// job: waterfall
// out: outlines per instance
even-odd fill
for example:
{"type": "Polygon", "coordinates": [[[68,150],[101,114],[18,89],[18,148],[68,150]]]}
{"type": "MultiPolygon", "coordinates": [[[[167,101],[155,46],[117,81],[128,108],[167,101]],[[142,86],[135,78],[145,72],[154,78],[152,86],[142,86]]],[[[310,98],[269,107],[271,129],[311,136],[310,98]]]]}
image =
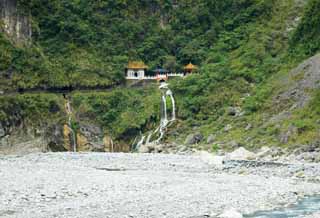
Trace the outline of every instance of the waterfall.
{"type": "Polygon", "coordinates": [[[70,101],[71,100],[67,99],[66,106],[66,110],[68,117],[68,129],[70,130],[72,137],[72,146],[73,152],[77,152],[76,135],[73,129],[72,128],[72,111],[70,101]]]}
{"type": "Polygon", "coordinates": [[[137,143],[136,148],[139,149],[144,143],[145,136],[142,136],[141,140],[137,143]]]}
{"type": "Polygon", "coordinates": [[[141,140],[139,141],[135,147],[138,149],[143,145],[154,144],[159,144],[163,138],[165,134],[167,128],[172,122],[176,120],[176,109],[175,100],[172,92],[169,88],[167,83],[161,83],[159,87],[159,88],[162,92],[161,103],[161,109],[160,114],[161,116],[160,123],[159,127],[152,132],[149,133],[146,140],[145,141],[146,136],[142,136],[141,140]],[[169,120],[168,118],[167,99],[167,97],[170,97],[172,108],[171,116],[169,120]],[[155,141],[151,141],[153,135],[157,134],[159,131],[159,135],[158,137],[155,141]]]}
{"type": "Polygon", "coordinates": [[[175,99],[174,99],[172,91],[170,89],[168,90],[167,91],[166,95],[170,97],[172,104],[172,114],[171,121],[177,120],[176,119],[176,112],[175,99]]]}
{"type": "Polygon", "coordinates": [[[162,115],[161,122],[166,123],[168,122],[167,113],[167,106],[166,99],[166,95],[163,95],[162,98],[162,115]]]}

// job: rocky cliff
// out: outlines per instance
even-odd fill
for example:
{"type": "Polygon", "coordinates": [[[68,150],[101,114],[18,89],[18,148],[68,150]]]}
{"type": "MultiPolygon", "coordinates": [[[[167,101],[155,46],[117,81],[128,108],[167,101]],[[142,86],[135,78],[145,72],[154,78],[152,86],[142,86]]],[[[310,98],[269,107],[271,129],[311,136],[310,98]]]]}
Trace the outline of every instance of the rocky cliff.
{"type": "Polygon", "coordinates": [[[31,39],[32,35],[31,19],[30,12],[24,10],[18,7],[18,3],[17,0],[1,0],[0,3],[0,23],[2,31],[6,33],[13,41],[19,44],[23,43],[29,43],[31,39]]]}

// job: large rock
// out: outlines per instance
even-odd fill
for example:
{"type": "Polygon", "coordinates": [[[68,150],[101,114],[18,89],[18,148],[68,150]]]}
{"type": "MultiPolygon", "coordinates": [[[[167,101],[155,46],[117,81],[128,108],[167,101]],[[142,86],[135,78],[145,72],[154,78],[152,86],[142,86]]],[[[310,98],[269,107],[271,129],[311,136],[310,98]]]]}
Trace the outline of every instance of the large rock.
{"type": "Polygon", "coordinates": [[[207,140],[207,144],[211,144],[215,142],[216,138],[216,136],[212,134],[208,136],[207,140]]]}
{"type": "Polygon", "coordinates": [[[241,114],[241,108],[239,107],[229,107],[227,110],[227,114],[230,116],[240,116],[241,114]]]}
{"type": "Polygon", "coordinates": [[[195,153],[196,156],[200,156],[201,160],[209,164],[215,165],[222,166],[223,164],[224,157],[222,156],[216,156],[208,152],[204,151],[199,151],[195,153]]]}
{"type": "Polygon", "coordinates": [[[190,133],[187,137],[184,144],[189,145],[193,145],[198,143],[202,141],[203,139],[203,135],[199,132],[197,133],[191,134],[190,133]]]}
{"type": "Polygon", "coordinates": [[[232,142],[231,140],[228,144],[227,142],[227,146],[228,146],[233,149],[237,149],[237,148],[241,147],[241,144],[238,142],[234,140],[232,142]]]}
{"type": "Polygon", "coordinates": [[[154,145],[150,144],[144,144],[140,146],[138,150],[139,153],[149,153],[153,151],[154,149],[154,145]]]}
{"type": "Polygon", "coordinates": [[[256,155],[254,153],[247,150],[243,147],[241,147],[237,149],[231,153],[227,154],[226,157],[227,160],[252,160],[256,158],[256,155]]]}
{"type": "Polygon", "coordinates": [[[261,148],[256,155],[258,159],[259,158],[263,158],[268,156],[272,154],[272,152],[271,148],[270,148],[266,146],[265,146],[261,148]]]}
{"type": "Polygon", "coordinates": [[[6,134],[6,132],[2,124],[0,122],[0,138],[4,137],[6,134]]]}
{"type": "Polygon", "coordinates": [[[318,152],[304,152],[306,153],[302,153],[297,156],[296,155],[296,160],[300,161],[309,162],[318,162],[316,163],[320,162],[320,153],[318,152]]]}
{"type": "Polygon", "coordinates": [[[241,213],[234,209],[227,209],[229,210],[225,210],[222,214],[217,217],[219,218],[243,218],[243,215],[241,213]]]}

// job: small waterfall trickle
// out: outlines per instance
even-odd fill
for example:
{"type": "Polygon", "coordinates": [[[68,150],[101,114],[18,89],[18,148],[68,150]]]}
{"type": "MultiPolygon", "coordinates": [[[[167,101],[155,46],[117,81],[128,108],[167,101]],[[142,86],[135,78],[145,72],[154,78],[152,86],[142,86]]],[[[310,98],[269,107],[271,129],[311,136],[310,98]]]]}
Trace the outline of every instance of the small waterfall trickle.
{"type": "Polygon", "coordinates": [[[166,95],[170,97],[172,104],[172,114],[171,121],[177,120],[176,119],[176,111],[175,100],[173,96],[173,94],[171,90],[167,90],[167,91],[166,95]]]}
{"type": "Polygon", "coordinates": [[[175,100],[173,94],[173,93],[169,88],[167,83],[161,83],[159,87],[159,88],[162,92],[161,103],[161,113],[160,111],[161,116],[160,123],[159,127],[152,132],[149,133],[147,137],[143,135],[140,141],[136,144],[135,148],[138,150],[142,145],[155,144],[159,144],[165,135],[166,130],[169,125],[170,124],[174,121],[176,120],[176,109],[175,100]],[[167,97],[170,97],[172,109],[170,118],[168,118],[167,97]],[[159,135],[156,140],[152,141],[151,140],[154,135],[158,133],[159,131],[159,135]]]}
{"type": "Polygon", "coordinates": [[[71,104],[69,99],[67,99],[66,102],[66,110],[68,117],[68,121],[67,125],[69,130],[70,130],[72,137],[72,146],[73,152],[77,152],[76,135],[73,129],[72,128],[72,113],[71,104]]]}
{"type": "Polygon", "coordinates": [[[141,140],[137,143],[136,148],[140,148],[144,143],[145,136],[142,136],[141,140]]]}

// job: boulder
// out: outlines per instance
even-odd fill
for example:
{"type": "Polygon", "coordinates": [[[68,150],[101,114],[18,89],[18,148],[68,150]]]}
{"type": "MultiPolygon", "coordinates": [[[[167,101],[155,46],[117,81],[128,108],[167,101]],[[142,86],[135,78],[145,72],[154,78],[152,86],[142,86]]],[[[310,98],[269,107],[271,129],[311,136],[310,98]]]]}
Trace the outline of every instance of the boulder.
{"type": "Polygon", "coordinates": [[[241,147],[237,149],[231,153],[227,154],[226,157],[227,160],[252,160],[256,158],[256,155],[254,153],[247,150],[243,147],[241,147]]]}
{"type": "Polygon", "coordinates": [[[268,146],[263,146],[257,153],[257,155],[256,153],[257,158],[263,158],[268,156],[272,154],[272,152],[271,148],[267,147],[268,146]]]}
{"type": "Polygon", "coordinates": [[[6,134],[6,132],[2,124],[0,122],[0,138],[4,137],[6,134]]]}
{"type": "Polygon", "coordinates": [[[316,152],[304,152],[306,153],[302,153],[297,156],[296,155],[296,159],[299,161],[312,162],[319,162],[320,160],[320,153],[316,152]]]}
{"type": "Polygon", "coordinates": [[[230,116],[240,116],[241,112],[241,108],[239,107],[229,107],[227,110],[227,114],[230,116]]]}
{"type": "Polygon", "coordinates": [[[144,144],[140,146],[138,150],[139,153],[151,153],[153,150],[154,152],[155,146],[156,145],[150,144],[144,144]]]}
{"type": "Polygon", "coordinates": [[[234,140],[226,144],[228,145],[228,146],[234,149],[241,147],[241,144],[234,140]]]}
{"type": "Polygon", "coordinates": [[[248,130],[252,129],[252,124],[248,123],[245,128],[246,131],[250,131],[248,130]]]}
{"type": "Polygon", "coordinates": [[[241,213],[234,209],[227,209],[229,210],[225,210],[222,214],[217,217],[219,218],[243,218],[243,215],[241,213]]]}
{"type": "Polygon", "coordinates": [[[229,124],[224,127],[224,131],[227,132],[229,131],[233,128],[231,124],[229,124]]]}
{"type": "Polygon", "coordinates": [[[216,136],[211,134],[211,135],[208,136],[207,140],[207,144],[211,144],[215,142],[216,138],[216,136]]]}
{"type": "Polygon", "coordinates": [[[193,145],[198,143],[203,140],[203,135],[199,132],[197,133],[191,134],[190,133],[187,137],[184,144],[189,145],[193,145]]]}
{"type": "Polygon", "coordinates": [[[217,156],[210,153],[206,151],[198,151],[193,154],[197,156],[198,156],[202,159],[201,160],[209,164],[215,165],[222,166],[223,164],[224,157],[222,156],[217,156]]]}

